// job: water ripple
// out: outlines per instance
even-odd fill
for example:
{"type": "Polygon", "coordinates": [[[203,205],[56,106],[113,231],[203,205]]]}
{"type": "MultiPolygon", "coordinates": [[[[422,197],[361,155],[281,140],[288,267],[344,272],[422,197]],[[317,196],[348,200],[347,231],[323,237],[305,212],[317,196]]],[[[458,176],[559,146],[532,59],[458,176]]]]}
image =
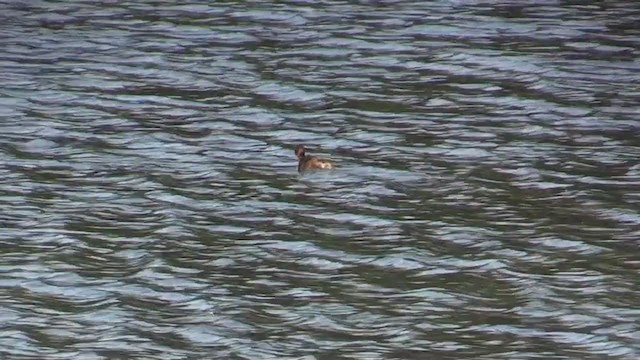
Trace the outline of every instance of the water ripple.
{"type": "Polygon", "coordinates": [[[639,356],[638,266],[640,155],[638,116],[640,33],[636,24],[637,4],[627,1],[587,4],[535,1],[528,3],[386,1],[382,2],[227,2],[223,4],[99,2],[77,0],[61,3],[4,1],[0,84],[0,226],[0,357],[46,359],[156,358],[375,359],[398,358],[635,358],[639,356]],[[338,168],[333,172],[297,174],[293,146],[304,142],[311,153],[333,158],[338,168]]]}

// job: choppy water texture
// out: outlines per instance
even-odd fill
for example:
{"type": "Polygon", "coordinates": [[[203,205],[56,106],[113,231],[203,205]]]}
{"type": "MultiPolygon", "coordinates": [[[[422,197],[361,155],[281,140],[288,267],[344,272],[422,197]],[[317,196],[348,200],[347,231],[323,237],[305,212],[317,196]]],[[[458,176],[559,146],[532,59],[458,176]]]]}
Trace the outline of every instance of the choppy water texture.
{"type": "Polygon", "coordinates": [[[640,357],[640,4],[636,1],[603,1],[587,6],[578,1],[229,1],[213,4],[166,1],[33,1],[0,1],[0,358],[7,359],[591,359],[640,357]],[[340,167],[335,172],[297,175],[293,146],[304,142],[312,153],[332,157],[340,167]]]}

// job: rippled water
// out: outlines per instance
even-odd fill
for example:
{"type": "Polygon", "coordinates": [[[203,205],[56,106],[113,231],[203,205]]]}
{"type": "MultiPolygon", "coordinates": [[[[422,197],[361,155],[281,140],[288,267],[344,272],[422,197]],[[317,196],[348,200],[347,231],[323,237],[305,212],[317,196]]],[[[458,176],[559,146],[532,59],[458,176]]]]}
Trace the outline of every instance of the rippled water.
{"type": "Polygon", "coordinates": [[[0,1],[0,207],[0,354],[3,359],[104,359],[109,358],[210,359],[421,359],[430,358],[525,359],[634,359],[640,356],[640,61],[639,2],[533,1],[529,2],[455,1],[230,1],[207,5],[203,2],[39,1],[0,1]],[[338,170],[298,176],[293,148],[298,143],[337,161],[338,170]]]}

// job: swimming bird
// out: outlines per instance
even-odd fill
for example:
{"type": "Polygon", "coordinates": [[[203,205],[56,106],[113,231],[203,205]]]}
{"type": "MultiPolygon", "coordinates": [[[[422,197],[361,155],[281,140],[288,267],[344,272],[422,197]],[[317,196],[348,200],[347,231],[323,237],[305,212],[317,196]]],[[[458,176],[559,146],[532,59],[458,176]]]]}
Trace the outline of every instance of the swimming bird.
{"type": "Polygon", "coordinates": [[[295,149],[295,153],[299,161],[298,166],[298,172],[302,172],[306,170],[313,169],[334,169],[335,165],[330,161],[326,159],[318,158],[310,155],[306,155],[304,145],[297,145],[295,149]]]}

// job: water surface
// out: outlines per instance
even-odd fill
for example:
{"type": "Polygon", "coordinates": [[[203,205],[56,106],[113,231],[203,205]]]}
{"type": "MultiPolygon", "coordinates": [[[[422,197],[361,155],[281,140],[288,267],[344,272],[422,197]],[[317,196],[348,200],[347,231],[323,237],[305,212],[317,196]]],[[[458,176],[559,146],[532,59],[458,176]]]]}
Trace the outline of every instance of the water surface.
{"type": "Polygon", "coordinates": [[[579,2],[542,0],[529,2],[451,1],[228,1],[210,5],[200,2],[50,1],[0,1],[0,254],[0,356],[12,359],[426,359],[636,359],[640,354],[640,248],[640,61],[639,4],[634,1],[579,2]],[[298,142],[338,163],[336,172],[298,175],[293,149],[298,142]]]}

